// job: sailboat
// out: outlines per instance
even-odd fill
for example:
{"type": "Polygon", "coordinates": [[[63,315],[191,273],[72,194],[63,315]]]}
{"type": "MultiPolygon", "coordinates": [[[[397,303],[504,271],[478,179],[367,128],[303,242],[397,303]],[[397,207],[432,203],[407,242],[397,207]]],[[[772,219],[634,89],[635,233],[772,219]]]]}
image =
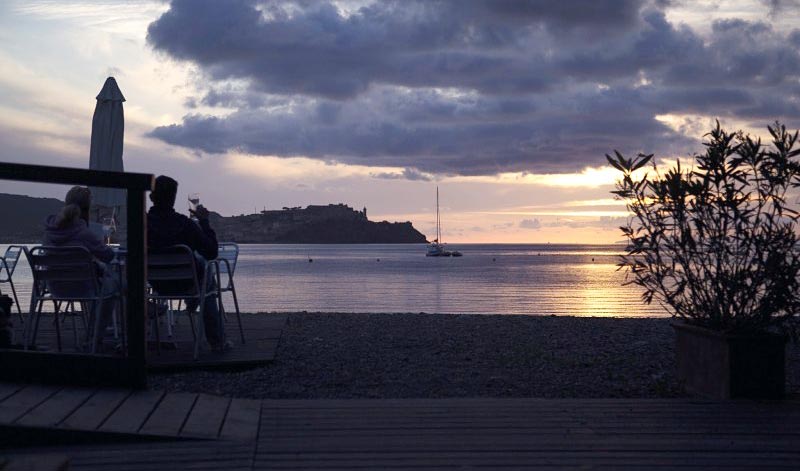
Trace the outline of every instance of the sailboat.
{"type": "Polygon", "coordinates": [[[446,250],[442,241],[441,232],[441,222],[439,206],[439,193],[437,185],[436,194],[436,237],[433,242],[429,243],[427,249],[426,256],[431,257],[459,257],[463,255],[459,252],[446,250]]]}

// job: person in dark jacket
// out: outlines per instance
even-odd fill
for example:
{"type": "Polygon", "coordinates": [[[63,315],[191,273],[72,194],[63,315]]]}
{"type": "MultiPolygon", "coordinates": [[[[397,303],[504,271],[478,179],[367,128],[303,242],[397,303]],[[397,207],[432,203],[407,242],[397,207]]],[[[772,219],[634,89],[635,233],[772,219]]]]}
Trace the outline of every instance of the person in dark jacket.
{"type": "MultiPolygon", "coordinates": [[[[148,248],[158,249],[176,245],[186,245],[194,251],[197,259],[198,279],[202,280],[206,261],[216,259],[218,254],[218,244],[216,236],[208,221],[209,211],[200,204],[192,214],[197,218],[197,222],[182,214],[177,213],[174,208],[179,183],[173,179],[163,175],[156,178],[150,197],[153,205],[148,211],[147,222],[148,248]]],[[[230,348],[231,344],[225,341],[223,320],[217,306],[216,296],[210,296],[205,299],[203,322],[207,341],[216,352],[230,348]]],[[[197,304],[192,300],[187,300],[187,308],[190,312],[197,308],[197,304]]],[[[207,289],[214,289],[215,281],[213,276],[208,276],[207,289]]],[[[156,290],[160,288],[167,290],[175,289],[175,286],[153,286],[156,290]]]]}
{"type": "Polygon", "coordinates": [[[99,323],[98,347],[102,347],[102,335],[111,318],[115,304],[115,299],[110,297],[120,292],[119,279],[107,264],[113,260],[115,255],[112,249],[103,242],[100,236],[89,228],[89,217],[91,205],[91,191],[86,187],[75,186],[69,190],[65,198],[65,205],[57,215],[52,215],[46,218],[43,245],[59,247],[78,246],[86,248],[95,259],[100,277],[98,281],[101,293],[105,299],[101,303],[99,309],[100,316],[99,323]]]}

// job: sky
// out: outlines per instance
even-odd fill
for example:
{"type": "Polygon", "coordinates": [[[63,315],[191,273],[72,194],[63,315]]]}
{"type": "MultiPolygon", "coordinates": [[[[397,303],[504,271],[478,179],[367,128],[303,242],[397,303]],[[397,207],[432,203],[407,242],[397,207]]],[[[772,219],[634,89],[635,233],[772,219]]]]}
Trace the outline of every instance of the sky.
{"type": "MultiPolygon", "coordinates": [[[[82,1],[6,0],[0,3],[0,161],[87,167],[94,101],[107,75],[115,77],[125,97],[125,170],[169,175],[180,181],[179,202],[189,193],[199,193],[203,204],[224,215],[311,204],[345,203],[359,209],[366,206],[371,220],[410,221],[424,234],[435,234],[435,191],[439,186],[445,242],[611,243],[620,241],[626,208],[610,194],[617,173],[605,165],[604,154],[617,150],[624,154],[653,153],[664,163],[702,152],[702,137],[718,119],[724,127],[763,135],[767,125],[778,119],[792,129],[800,128],[800,2],[793,0],[594,0],[565,2],[492,0],[313,1],[183,0],[82,1]]],[[[0,192],[63,197],[64,187],[0,182],[0,192]]]]}

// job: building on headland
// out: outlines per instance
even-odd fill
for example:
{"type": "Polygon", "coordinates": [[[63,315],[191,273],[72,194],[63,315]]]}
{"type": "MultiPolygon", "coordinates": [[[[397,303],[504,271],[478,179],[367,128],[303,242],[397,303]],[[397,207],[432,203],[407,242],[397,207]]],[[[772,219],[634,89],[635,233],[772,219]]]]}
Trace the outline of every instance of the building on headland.
{"type": "Polygon", "coordinates": [[[339,203],[338,204],[318,205],[310,205],[305,208],[298,207],[284,207],[280,210],[264,210],[260,212],[261,216],[270,220],[280,222],[312,222],[330,220],[340,220],[344,221],[367,220],[366,211],[366,207],[361,211],[357,211],[345,204],[339,203]]]}

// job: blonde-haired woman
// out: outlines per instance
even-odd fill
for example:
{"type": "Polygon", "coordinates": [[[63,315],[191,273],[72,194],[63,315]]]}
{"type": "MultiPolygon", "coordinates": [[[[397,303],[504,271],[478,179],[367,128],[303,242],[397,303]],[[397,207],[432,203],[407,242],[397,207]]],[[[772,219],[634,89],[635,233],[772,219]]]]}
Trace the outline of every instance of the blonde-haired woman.
{"type": "Polygon", "coordinates": [[[58,214],[49,216],[45,222],[44,245],[55,246],[81,246],[86,248],[95,258],[104,263],[110,262],[114,257],[114,253],[112,249],[104,244],[100,236],[89,229],[89,213],[91,206],[91,192],[88,187],[75,186],[69,190],[65,198],[65,205],[58,214]]]}
{"type": "MultiPolygon", "coordinates": [[[[101,275],[100,284],[103,295],[109,295],[119,291],[119,284],[116,278],[106,264],[112,261],[114,254],[113,250],[104,244],[100,236],[89,228],[89,217],[91,206],[91,192],[88,187],[75,186],[69,190],[65,198],[65,205],[58,214],[49,216],[45,222],[44,245],[60,247],[71,246],[78,246],[85,247],[95,258],[101,275]]],[[[111,299],[102,302],[100,309],[101,316],[100,323],[100,333],[97,337],[99,342],[98,347],[102,347],[102,334],[111,317],[114,307],[114,303],[111,299]]]]}

